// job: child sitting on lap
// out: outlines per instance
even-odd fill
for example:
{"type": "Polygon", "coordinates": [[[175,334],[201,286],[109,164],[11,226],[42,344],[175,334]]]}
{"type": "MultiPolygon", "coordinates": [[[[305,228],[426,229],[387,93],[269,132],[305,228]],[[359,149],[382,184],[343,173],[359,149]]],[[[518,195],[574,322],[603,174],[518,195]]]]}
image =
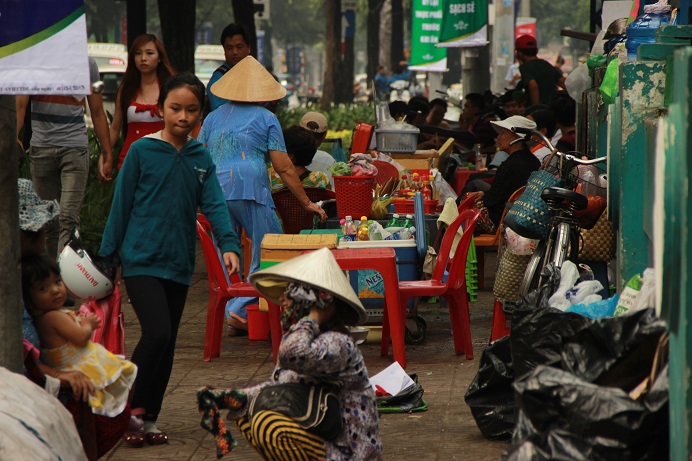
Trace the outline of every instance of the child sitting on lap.
{"type": "Polygon", "coordinates": [[[101,327],[101,319],[94,314],[79,316],[74,312],[64,308],[67,292],[56,263],[44,255],[32,254],[23,257],[21,262],[23,295],[27,309],[32,316],[40,338],[42,359],[47,364],[60,371],[81,371],[90,378],[95,390],[88,400],[94,414],[112,417],[117,416],[124,410],[137,373],[137,367],[131,362],[111,353],[102,346],[91,341],[94,330],[101,327]]]}

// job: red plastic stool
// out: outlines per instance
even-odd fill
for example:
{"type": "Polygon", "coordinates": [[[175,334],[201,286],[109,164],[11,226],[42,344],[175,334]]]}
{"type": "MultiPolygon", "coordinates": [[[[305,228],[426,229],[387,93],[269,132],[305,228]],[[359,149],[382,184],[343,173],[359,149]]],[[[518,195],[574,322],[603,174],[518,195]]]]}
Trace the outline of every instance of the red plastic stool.
{"type": "Polygon", "coordinates": [[[493,311],[491,333],[489,342],[493,342],[506,336],[510,334],[510,328],[507,324],[507,319],[505,314],[502,308],[504,306],[500,300],[496,299],[494,304],[493,311]]]}

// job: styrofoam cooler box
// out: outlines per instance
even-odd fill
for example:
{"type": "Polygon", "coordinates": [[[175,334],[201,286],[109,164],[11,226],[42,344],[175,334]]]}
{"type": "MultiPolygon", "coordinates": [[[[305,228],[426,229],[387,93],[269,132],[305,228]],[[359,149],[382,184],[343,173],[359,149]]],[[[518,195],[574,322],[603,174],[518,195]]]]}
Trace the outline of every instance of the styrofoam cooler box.
{"type": "MultiPolygon", "coordinates": [[[[341,239],[337,248],[394,248],[396,254],[398,279],[410,281],[417,279],[417,256],[416,243],[414,239],[404,240],[347,241],[341,239]]],[[[371,310],[381,310],[384,306],[384,281],[382,275],[374,270],[360,270],[356,271],[349,271],[351,285],[366,309],[371,310]]],[[[378,312],[369,312],[370,315],[378,316],[378,312]]],[[[412,307],[413,300],[409,300],[409,307],[412,307]]]]}

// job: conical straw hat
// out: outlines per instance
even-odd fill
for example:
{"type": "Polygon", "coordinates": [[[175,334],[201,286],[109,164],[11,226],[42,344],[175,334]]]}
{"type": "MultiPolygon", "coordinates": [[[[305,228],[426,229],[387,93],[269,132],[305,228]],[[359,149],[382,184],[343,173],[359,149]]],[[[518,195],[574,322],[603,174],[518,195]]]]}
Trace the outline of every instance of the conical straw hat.
{"type": "Polygon", "coordinates": [[[279,299],[289,283],[294,282],[305,284],[327,292],[338,298],[355,312],[358,318],[357,326],[367,321],[367,314],[365,309],[351,286],[349,281],[328,248],[323,248],[293,258],[282,263],[254,273],[250,275],[250,281],[256,290],[275,303],[279,303],[279,299]]]}
{"type": "Polygon", "coordinates": [[[211,86],[211,91],[214,95],[224,99],[239,102],[265,102],[278,100],[283,98],[286,94],[286,90],[253,56],[247,56],[229,70],[216,82],[211,86]]]}

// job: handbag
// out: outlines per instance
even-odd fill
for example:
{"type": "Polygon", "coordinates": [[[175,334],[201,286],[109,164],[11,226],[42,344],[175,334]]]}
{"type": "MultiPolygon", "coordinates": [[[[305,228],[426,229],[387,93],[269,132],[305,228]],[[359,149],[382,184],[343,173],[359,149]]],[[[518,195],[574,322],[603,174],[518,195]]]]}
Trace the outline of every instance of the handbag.
{"type": "Polygon", "coordinates": [[[532,239],[545,239],[548,235],[550,224],[550,220],[554,214],[545,201],[540,197],[543,190],[548,187],[562,187],[564,181],[550,172],[546,169],[550,164],[555,155],[554,151],[545,161],[539,170],[532,172],[527,182],[525,190],[512,206],[505,216],[503,223],[521,236],[532,239]]]}
{"type": "Polygon", "coordinates": [[[251,419],[259,411],[273,411],[289,417],[297,423],[307,431],[328,441],[334,441],[343,431],[343,423],[338,399],[333,391],[333,387],[325,385],[309,385],[297,383],[284,383],[268,386],[262,389],[252,402],[248,411],[251,419]]]}
{"type": "Polygon", "coordinates": [[[519,297],[519,289],[526,272],[527,267],[533,254],[518,255],[506,247],[501,256],[493,288],[493,293],[496,298],[507,301],[516,301],[519,297]]]}
{"type": "Polygon", "coordinates": [[[616,248],[616,236],[613,224],[607,219],[607,213],[602,213],[595,225],[592,229],[582,229],[581,234],[583,241],[583,245],[579,257],[579,261],[595,261],[608,262],[615,258],[616,248]]]}

